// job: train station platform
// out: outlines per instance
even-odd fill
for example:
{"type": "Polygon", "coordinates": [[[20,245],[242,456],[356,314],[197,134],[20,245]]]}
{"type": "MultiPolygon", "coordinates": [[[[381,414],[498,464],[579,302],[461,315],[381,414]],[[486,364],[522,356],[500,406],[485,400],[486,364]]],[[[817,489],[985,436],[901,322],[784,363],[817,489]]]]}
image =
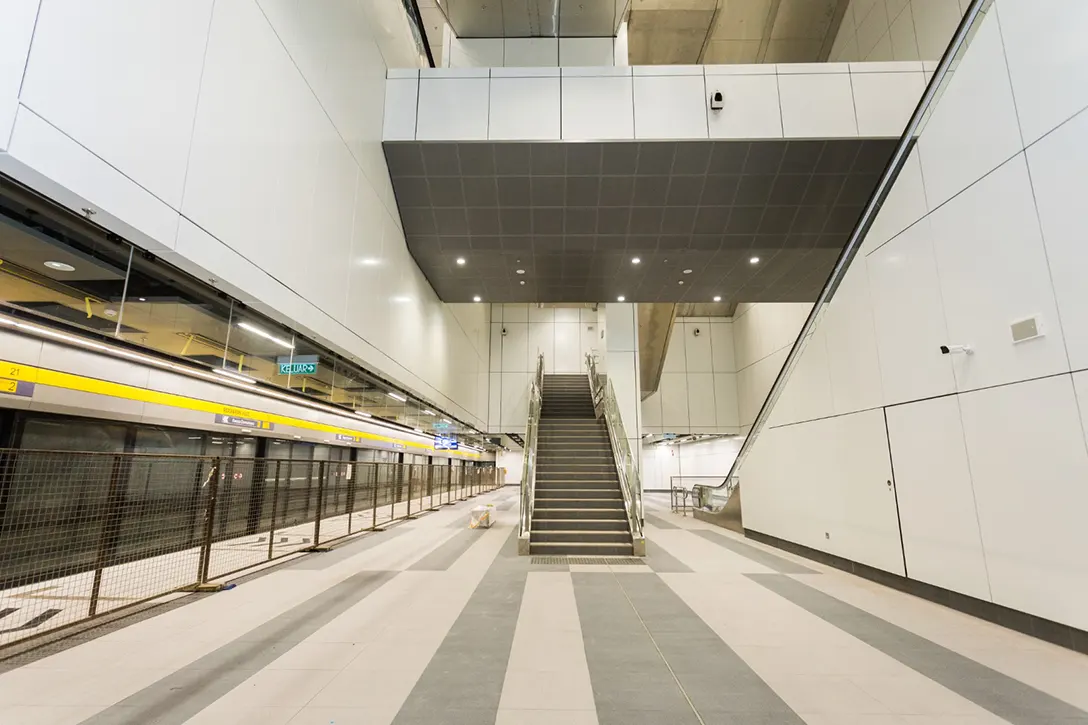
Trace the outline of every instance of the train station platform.
{"type": "Polygon", "coordinates": [[[244,725],[479,725],[593,725],[775,723],[897,725],[1070,725],[1088,722],[1088,657],[669,512],[666,497],[647,497],[648,554],[644,559],[517,556],[518,491],[505,488],[400,523],[324,552],[309,554],[237,580],[230,591],[195,595],[0,661],[0,723],[24,725],[244,725]],[[469,529],[470,508],[491,503],[496,521],[490,529],[469,529]]]}

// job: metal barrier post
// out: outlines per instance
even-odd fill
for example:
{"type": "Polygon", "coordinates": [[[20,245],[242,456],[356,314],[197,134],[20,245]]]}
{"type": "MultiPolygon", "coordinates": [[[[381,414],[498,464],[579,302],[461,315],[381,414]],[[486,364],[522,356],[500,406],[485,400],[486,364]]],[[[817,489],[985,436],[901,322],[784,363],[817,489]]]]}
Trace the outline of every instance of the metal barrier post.
{"type": "Polygon", "coordinates": [[[355,505],[356,489],[356,482],[358,471],[358,462],[352,461],[349,465],[350,472],[348,476],[348,488],[346,505],[348,513],[348,534],[352,533],[353,514],[355,505]]]}
{"type": "Polygon", "coordinates": [[[326,462],[321,460],[318,464],[318,471],[319,475],[318,480],[317,500],[314,527],[314,536],[313,547],[319,546],[320,541],[320,529],[322,517],[324,510],[325,481],[326,475],[326,462]]]}
{"type": "Polygon", "coordinates": [[[372,468],[374,475],[373,474],[372,509],[372,518],[371,531],[376,530],[377,526],[378,492],[379,464],[373,464],[372,468]]]}
{"type": "Polygon", "coordinates": [[[276,520],[281,469],[282,461],[277,459],[271,511],[271,516],[269,532],[268,555],[270,561],[273,557],[273,544],[276,525],[276,520]]]}
{"type": "Polygon", "coordinates": [[[414,464],[407,464],[408,470],[407,482],[406,513],[406,518],[412,518],[411,506],[412,498],[412,486],[413,480],[412,469],[414,464]]]}
{"type": "Polygon", "coordinates": [[[435,468],[433,464],[429,465],[427,471],[427,484],[429,504],[429,510],[433,511],[437,509],[434,503],[434,474],[435,468]]]}
{"type": "Polygon", "coordinates": [[[97,611],[103,573],[104,569],[107,565],[110,551],[113,547],[119,530],[122,516],[122,503],[126,482],[127,463],[123,454],[114,457],[106,501],[106,510],[99,539],[93,580],[88,611],[88,616],[94,617],[97,611]]]}
{"type": "Polygon", "coordinates": [[[391,479],[392,483],[392,489],[390,497],[390,513],[391,521],[395,520],[395,506],[397,499],[399,496],[399,470],[401,464],[398,463],[389,465],[393,466],[391,479]]]}
{"type": "Polygon", "coordinates": [[[213,462],[207,483],[209,490],[205,508],[205,516],[204,539],[201,546],[199,575],[198,576],[198,584],[203,584],[207,582],[210,564],[210,559],[213,536],[213,531],[219,482],[220,459],[216,457],[213,462]]]}

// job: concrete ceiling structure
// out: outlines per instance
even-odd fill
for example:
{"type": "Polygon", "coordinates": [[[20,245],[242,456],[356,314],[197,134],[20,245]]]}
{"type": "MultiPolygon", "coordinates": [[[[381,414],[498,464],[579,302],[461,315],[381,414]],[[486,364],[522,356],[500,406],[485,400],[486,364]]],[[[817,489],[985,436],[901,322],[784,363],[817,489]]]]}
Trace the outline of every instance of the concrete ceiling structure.
{"type": "Polygon", "coordinates": [[[589,143],[385,142],[384,146],[409,249],[440,298],[447,302],[592,302],[609,301],[710,303],[814,301],[894,149],[896,139],[849,139],[845,140],[675,141],[589,143]]]}
{"type": "Polygon", "coordinates": [[[850,0],[633,0],[628,26],[629,58],[630,65],[772,63],[817,62],[826,61],[850,0]]]}

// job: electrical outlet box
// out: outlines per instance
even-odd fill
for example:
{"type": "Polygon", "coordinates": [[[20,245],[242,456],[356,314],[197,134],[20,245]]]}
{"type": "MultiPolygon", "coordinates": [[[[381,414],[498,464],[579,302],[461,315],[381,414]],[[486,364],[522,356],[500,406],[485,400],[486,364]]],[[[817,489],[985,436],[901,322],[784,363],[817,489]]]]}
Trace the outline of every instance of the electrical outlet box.
{"type": "Polygon", "coordinates": [[[1031,317],[1011,323],[1010,327],[1013,343],[1019,343],[1043,336],[1041,321],[1038,317],[1031,317]]]}

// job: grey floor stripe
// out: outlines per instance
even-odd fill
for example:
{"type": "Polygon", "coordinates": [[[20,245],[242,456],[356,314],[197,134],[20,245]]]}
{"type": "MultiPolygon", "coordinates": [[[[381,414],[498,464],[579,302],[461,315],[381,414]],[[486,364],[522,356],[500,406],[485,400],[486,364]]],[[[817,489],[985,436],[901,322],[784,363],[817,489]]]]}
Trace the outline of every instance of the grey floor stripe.
{"type": "Polygon", "coordinates": [[[658,576],[629,576],[619,578],[620,584],[688,698],[705,723],[774,723],[778,725],[804,725],[804,721],[658,576]]]}
{"type": "Polygon", "coordinates": [[[410,529],[398,527],[391,529],[373,532],[364,536],[360,539],[325,552],[314,552],[291,564],[287,568],[314,570],[322,570],[372,548],[384,542],[408,532],[410,529]]]}
{"type": "Polygon", "coordinates": [[[682,528],[677,525],[667,520],[660,517],[648,514],[645,514],[644,517],[647,522],[656,527],[662,529],[677,529],[682,528]]]}
{"type": "Polygon", "coordinates": [[[817,571],[792,561],[739,541],[713,530],[703,529],[691,529],[691,533],[701,537],[748,559],[782,574],[817,574],[817,571]]]}
{"type": "Polygon", "coordinates": [[[461,612],[395,718],[394,725],[477,725],[495,722],[528,572],[528,557],[517,556],[517,537],[515,528],[461,612]]]}
{"type": "Polygon", "coordinates": [[[699,725],[699,721],[638,615],[624,593],[619,580],[651,578],[661,581],[656,575],[611,575],[574,572],[572,579],[599,725],[699,725]]]}
{"type": "Polygon", "coordinates": [[[784,575],[776,574],[747,574],[749,578],[932,680],[1014,725],[1088,725],[1088,713],[1054,697],[889,622],[784,575]]]}
{"type": "Polygon", "coordinates": [[[646,563],[654,572],[661,573],[691,573],[693,570],[650,539],[646,539],[646,555],[645,559],[646,563]]]}
{"type": "Polygon", "coordinates": [[[478,541],[484,530],[480,529],[465,529],[454,535],[409,567],[412,571],[445,571],[465,553],[471,545],[478,541]]]}
{"type": "MultiPolygon", "coordinates": [[[[130,725],[134,724],[181,725],[277,658],[357,603],[395,576],[396,572],[366,570],[321,593],[207,655],[84,721],[81,725],[130,725]]],[[[231,597],[229,591],[215,596],[231,597]]]]}

